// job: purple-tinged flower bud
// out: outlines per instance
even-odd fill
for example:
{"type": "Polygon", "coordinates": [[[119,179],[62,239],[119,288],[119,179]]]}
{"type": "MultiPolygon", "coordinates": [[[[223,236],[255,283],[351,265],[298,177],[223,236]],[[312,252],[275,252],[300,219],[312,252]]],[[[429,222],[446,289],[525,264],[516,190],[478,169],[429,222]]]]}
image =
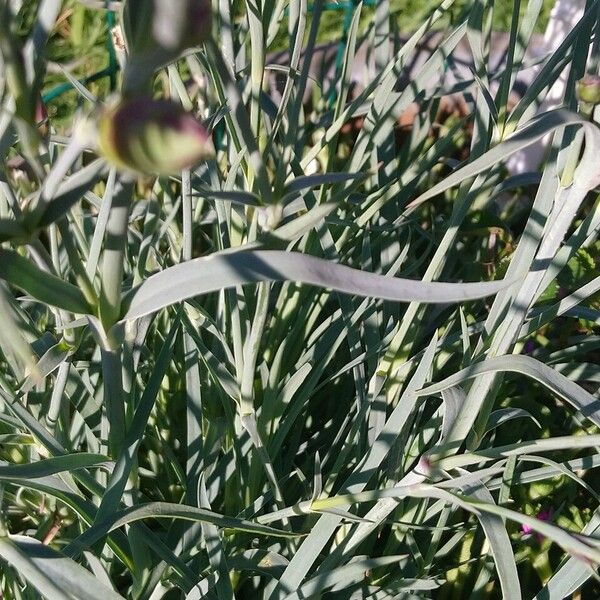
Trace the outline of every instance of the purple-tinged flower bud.
{"type": "Polygon", "coordinates": [[[600,76],[594,75],[587,75],[577,82],[576,93],[577,91],[577,97],[579,101],[589,104],[596,105],[600,103],[600,76]]]}
{"type": "Polygon", "coordinates": [[[530,339],[525,342],[525,343],[523,347],[523,353],[527,355],[531,355],[534,351],[536,346],[535,345],[535,341],[531,339],[530,339]]]}
{"type": "Polygon", "coordinates": [[[34,118],[37,125],[38,129],[43,137],[47,138],[50,132],[48,121],[48,117],[49,117],[46,105],[43,101],[41,96],[39,96],[36,103],[35,114],[34,118]]]}
{"type": "MultiPolygon", "coordinates": [[[[553,512],[552,508],[551,508],[540,511],[536,516],[537,519],[543,521],[550,522],[553,516],[553,512]]],[[[530,525],[522,524],[522,531],[525,535],[533,533],[533,529],[530,525]]],[[[539,543],[543,542],[544,537],[541,533],[536,533],[535,536],[539,543]]]]}
{"type": "Polygon", "coordinates": [[[176,174],[200,160],[214,155],[214,148],[209,134],[191,113],[186,112],[181,106],[166,100],[155,100],[146,96],[139,96],[121,102],[101,115],[99,125],[99,145],[102,152],[107,159],[121,169],[146,174],[157,174],[161,175],[176,174]]]}

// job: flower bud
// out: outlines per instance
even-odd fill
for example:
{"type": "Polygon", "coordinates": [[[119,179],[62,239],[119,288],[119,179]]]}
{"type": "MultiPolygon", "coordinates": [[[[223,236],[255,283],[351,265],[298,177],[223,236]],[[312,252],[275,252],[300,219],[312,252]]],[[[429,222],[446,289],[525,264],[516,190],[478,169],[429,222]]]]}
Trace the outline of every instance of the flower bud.
{"type": "Polygon", "coordinates": [[[576,87],[577,97],[580,102],[595,105],[600,104],[600,76],[592,75],[586,75],[583,79],[579,80],[576,87]]]}
{"type": "Polygon", "coordinates": [[[50,132],[48,121],[48,113],[47,108],[41,96],[39,96],[36,103],[35,114],[35,121],[39,131],[44,138],[47,138],[50,132]]]}
{"type": "Polygon", "coordinates": [[[214,154],[214,148],[209,134],[191,113],[186,112],[181,106],[167,100],[155,100],[146,96],[140,96],[121,102],[101,115],[99,125],[99,146],[105,158],[122,169],[139,173],[164,175],[175,174],[201,160],[214,154]]]}
{"type": "Polygon", "coordinates": [[[162,52],[165,63],[174,59],[185,49],[201,44],[207,39],[211,31],[211,0],[125,0],[123,14],[123,28],[127,39],[128,51],[132,55],[162,52]]]}
{"type": "Polygon", "coordinates": [[[125,0],[122,18],[123,30],[127,43],[128,55],[127,64],[124,71],[124,89],[126,93],[137,93],[151,88],[149,83],[155,71],[178,58],[184,50],[201,44],[210,37],[212,27],[211,0],[125,0]]]}

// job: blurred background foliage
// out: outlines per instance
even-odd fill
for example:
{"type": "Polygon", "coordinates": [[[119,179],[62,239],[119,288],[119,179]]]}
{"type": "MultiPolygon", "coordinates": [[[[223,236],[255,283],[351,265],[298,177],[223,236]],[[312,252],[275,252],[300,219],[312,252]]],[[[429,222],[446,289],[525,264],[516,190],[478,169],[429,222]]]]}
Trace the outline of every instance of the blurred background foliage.
{"type": "MultiPolygon", "coordinates": [[[[81,80],[107,67],[107,41],[109,22],[106,17],[106,13],[88,8],[75,0],[68,0],[64,5],[63,11],[48,47],[49,67],[44,89],[47,94],[66,81],[62,68],[81,80]]],[[[391,0],[392,25],[399,33],[413,32],[439,4],[438,0],[391,0]]],[[[332,1],[327,6],[338,4],[338,11],[330,8],[322,14],[319,37],[320,43],[333,42],[341,39],[343,33],[344,3],[332,1]]],[[[69,119],[76,107],[79,95],[76,91],[71,90],[51,100],[47,105],[54,126],[60,128],[61,122],[69,119]]],[[[494,12],[494,29],[501,31],[508,31],[514,4],[512,0],[496,0],[494,12]]],[[[24,2],[19,13],[20,29],[24,37],[29,31],[37,2],[24,2]]],[[[448,26],[457,21],[470,4],[470,0],[457,0],[445,19],[438,23],[439,27],[448,26]]],[[[102,99],[108,92],[108,80],[104,78],[90,83],[89,90],[102,99]]],[[[282,26],[279,34],[269,50],[274,51],[285,49],[288,43],[285,33],[286,27],[282,26]]],[[[552,0],[546,0],[537,27],[538,33],[544,30],[552,5],[552,0]]],[[[362,9],[361,25],[363,32],[373,18],[374,9],[371,5],[362,9]]],[[[522,3],[521,12],[527,4],[522,3]]]]}

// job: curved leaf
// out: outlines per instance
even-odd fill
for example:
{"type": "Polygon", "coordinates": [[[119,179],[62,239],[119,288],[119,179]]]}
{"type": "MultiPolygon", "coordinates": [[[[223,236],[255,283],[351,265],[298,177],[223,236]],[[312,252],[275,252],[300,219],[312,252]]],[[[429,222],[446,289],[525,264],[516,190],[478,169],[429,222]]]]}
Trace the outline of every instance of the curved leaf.
{"type": "MultiPolygon", "coordinates": [[[[483,512],[477,515],[490,546],[500,582],[503,598],[511,597],[518,598],[522,597],[519,579],[512,546],[503,520],[500,516],[483,512]]],[[[495,505],[492,495],[482,482],[479,481],[462,489],[464,493],[489,505],[495,505]]]]}
{"type": "Polygon", "coordinates": [[[259,250],[212,255],[176,265],[152,276],[125,297],[123,320],[133,320],[171,305],[199,295],[244,284],[265,281],[293,281],[332,289],[344,293],[403,302],[446,303],[477,299],[492,295],[514,283],[503,280],[477,283],[450,283],[428,282],[388,277],[355,269],[305,254],[281,251],[259,250]]]}
{"type": "Polygon", "coordinates": [[[514,153],[535,143],[553,131],[571,125],[578,125],[584,128],[586,135],[586,151],[576,171],[575,179],[578,185],[587,189],[591,189],[600,183],[600,174],[596,165],[596,161],[600,148],[600,134],[596,126],[586,121],[580,116],[563,109],[549,111],[535,117],[525,126],[478,158],[459,169],[431,188],[409,204],[408,208],[414,208],[423,202],[484,171],[496,165],[514,153]]]}
{"type": "Polygon", "coordinates": [[[261,206],[260,199],[255,194],[248,192],[237,190],[211,190],[203,188],[199,188],[196,192],[197,197],[219,200],[226,201],[246,206],[261,206]]]}
{"type": "Polygon", "coordinates": [[[34,298],[44,303],[79,314],[86,314],[91,311],[81,291],[73,285],[55,276],[40,269],[30,261],[12,250],[2,248],[0,252],[0,278],[29,294],[34,298]]]}
{"type": "Polygon", "coordinates": [[[222,528],[227,528],[254,534],[288,538],[297,537],[297,534],[286,532],[275,528],[236,518],[225,516],[209,510],[178,504],[162,502],[153,502],[130,507],[121,511],[113,513],[110,517],[88,529],[71,544],[65,552],[75,553],[82,549],[92,545],[106,532],[111,532],[124,525],[137,521],[149,518],[168,518],[210,523],[222,528]]]}
{"type": "Polygon", "coordinates": [[[526,418],[531,419],[541,430],[541,426],[537,419],[531,415],[528,411],[518,408],[504,408],[492,412],[489,417],[485,432],[485,434],[504,423],[511,420],[521,418],[526,418]]]}
{"type": "Polygon", "coordinates": [[[536,380],[579,410],[582,415],[588,418],[595,424],[600,426],[600,401],[594,396],[558,372],[537,360],[527,356],[517,355],[505,355],[487,359],[482,362],[474,364],[452,375],[440,382],[425,387],[418,391],[418,395],[432,395],[460,384],[466,380],[471,379],[483,374],[511,371],[523,374],[536,380]]]}
{"type": "Polygon", "coordinates": [[[12,219],[0,218],[0,242],[16,239],[19,240],[26,240],[30,235],[26,228],[25,228],[18,222],[12,219]]]}
{"type": "MultiPolygon", "coordinates": [[[[571,557],[554,574],[535,597],[534,600],[556,600],[566,598],[577,591],[588,579],[596,576],[594,569],[588,564],[575,557],[571,557]]],[[[587,535],[596,536],[600,530],[600,510],[596,510],[590,521],[582,532],[587,535]]]]}
{"type": "Polygon", "coordinates": [[[285,194],[291,194],[311,188],[325,185],[329,185],[349,181],[355,181],[368,177],[370,173],[329,172],[310,175],[298,176],[287,184],[285,188],[285,194]]]}
{"type": "Polygon", "coordinates": [[[112,468],[113,463],[104,455],[88,453],[77,453],[49,458],[26,464],[9,464],[4,462],[0,462],[0,480],[27,479],[39,478],[67,471],[71,471],[82,468],[97,467],[112,468]]]}
{"type": "Polygon", "coordinates": [[[80,201],[84,194],[93,188],[95,184],[107,175],[109,170],[108,164],[102,159],[98,159],[83,168],[60,184],[54,197],[46,206],[39,220],[36,224],[37,227],[45,227],[61,218],[76,202],[80,201]]]}
{"type": "Polygon", "coordinates": [[[123,597],[105,585],[91,573],[70,558],[64,556],[36,539],[24,536],[0,537],[0,557],[12,566],[44,596],[56,600],[77,598],[83,600],[123,600],[123,597]]]}

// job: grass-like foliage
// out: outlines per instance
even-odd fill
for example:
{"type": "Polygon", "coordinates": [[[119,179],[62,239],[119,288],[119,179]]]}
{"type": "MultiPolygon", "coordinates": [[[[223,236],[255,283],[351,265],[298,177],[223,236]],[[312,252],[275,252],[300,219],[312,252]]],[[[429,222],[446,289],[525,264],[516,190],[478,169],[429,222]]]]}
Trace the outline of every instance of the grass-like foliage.
{"type": "Polygon", "coordinates": [[[599,355],[600,225],[600,134],[593,115],[600,100],[600,2],[587,0],[584,12],[557,49],[536,55],[537,33],[552,4],[541,0],[430,2],[414,33],[399,40],[393,32],[399,3],[379,0],[364,19],[359,1],[325,72],[313,68],[322,52],[324,0],[234,0],[0,1],[0,588],[2,597],[20,599],[260,599],[527,598],[600,597],[595,571],[600,561],[600,487],[594,474],[600,463],[599,355]],[[546,143],[540,169],[513,170],[509,157],[538,151],[546,143]],[[491,31],[500,16],[510,22],[501,61],[491,31]],[[547,108],[548,89],[563,74],[558,108],[547,108]],[[271,55],[288,39],[290,54],[271,55]]]}

